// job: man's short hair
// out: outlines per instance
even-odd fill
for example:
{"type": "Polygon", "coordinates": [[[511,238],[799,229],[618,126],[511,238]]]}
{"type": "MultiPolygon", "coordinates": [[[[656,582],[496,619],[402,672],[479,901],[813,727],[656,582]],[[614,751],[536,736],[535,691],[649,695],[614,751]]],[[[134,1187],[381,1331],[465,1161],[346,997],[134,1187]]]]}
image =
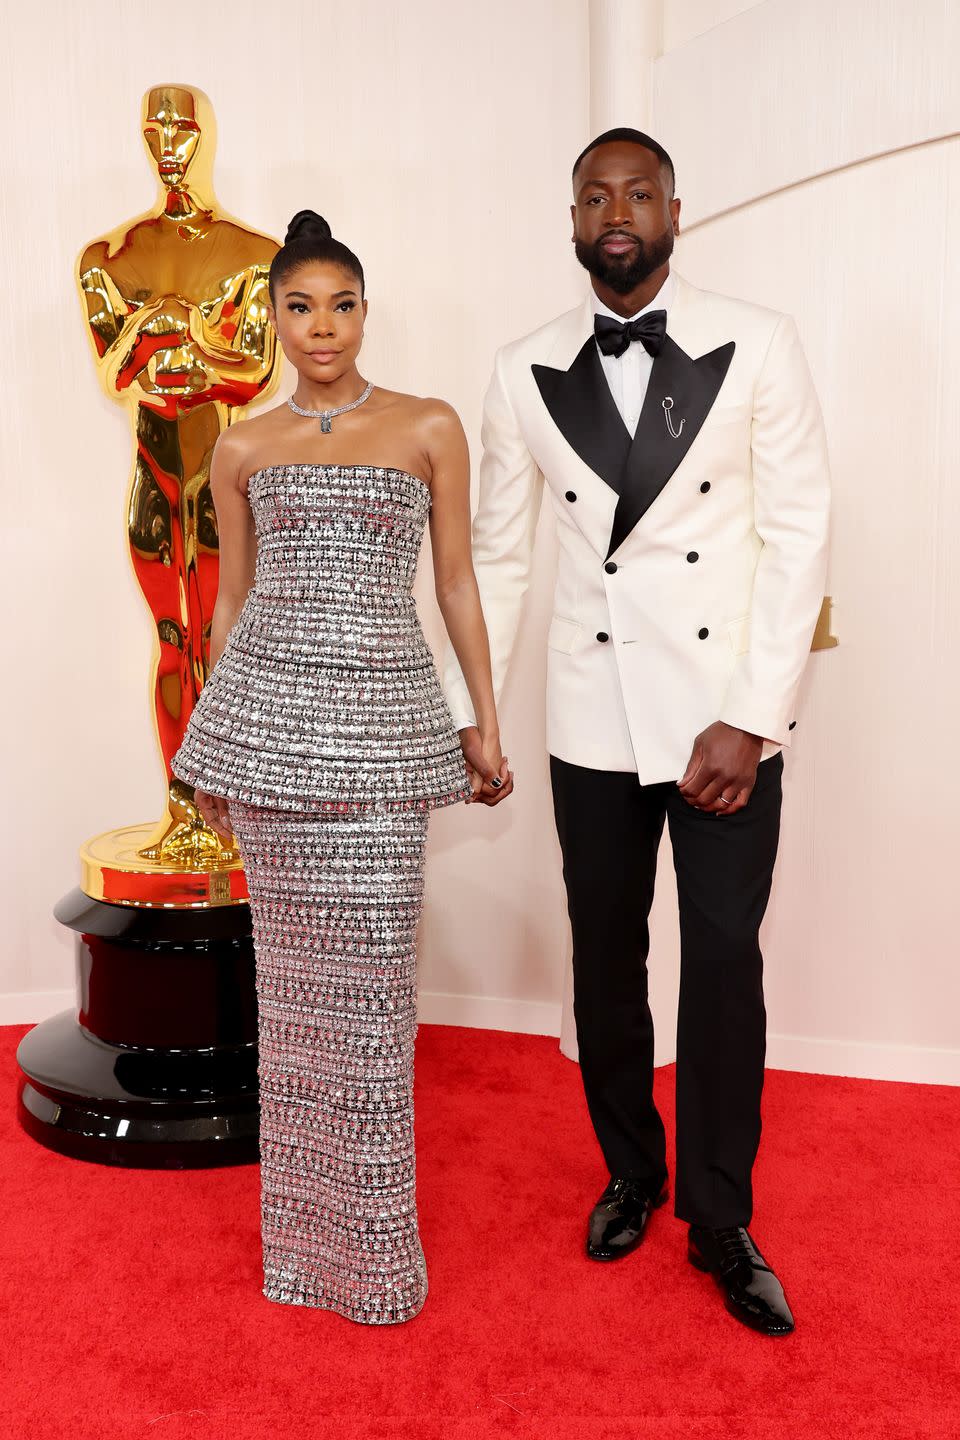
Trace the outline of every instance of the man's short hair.
{"type": "Polygon", "coordinates": [[[605,132],[590,142],[577,158],[573,167],[572,176],[574,180],[580,164],[591,151],[604,144],[622,141],[632,143],[647,149],[655,154],[660,162],[670,173],[671,195],[675,192],[676,181],[674,165],[670,156],[663,146],[652,137],[638,130],[627,127],[618,127],[605,132]]]}

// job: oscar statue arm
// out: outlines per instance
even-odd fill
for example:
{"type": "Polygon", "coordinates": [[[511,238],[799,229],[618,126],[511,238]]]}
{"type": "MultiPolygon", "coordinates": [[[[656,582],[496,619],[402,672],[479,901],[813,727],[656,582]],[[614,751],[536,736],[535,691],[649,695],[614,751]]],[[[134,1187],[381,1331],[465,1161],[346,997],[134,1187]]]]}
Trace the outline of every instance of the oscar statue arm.
{"type": "MultiPolygon", "coordinates": [[[[214,299],[191,306],[190,331],[201,352],[210,358],[225,380],[235,380],[245,393],[251,385],[256,392],[274,376],[276,361],[276,332],[268,322],[266,308],[269,302],[269,264],[254,263],[239,271],[214,299]]],[[[244,393],[240,398],[241,403],[251,397],[244,393]]]]}
{"type": "Polygon", "coordinates": [[[76,277],[86,312],[88,331],[92,339],[100,381],[109,396],[122,396],[146,368],[155,354],[182,346],[189,337],[189,306],[175,295],[156,295],[146,286],[130,295],[125,290],[134,290],[136,274],[128,254],[125,261],[131,284],[122,288],[106,264],[111,252],[107,241],[97,241],[86,248],[77,264],[76,277]]]}
{"type": "Polygon", "coordinates": [[[163,308],[163,300],[156,298],[143,302],[127,298],[104,266],[99,261],[104,247],[100,243],[89,247],[81,256],[77,266],[77,281],[85,311],[86,320],[102,382],[109,393],[124,386],[117,384],[121,371],[128,365],[133,331],[138,333],[146,323],[159,316],[163,308]]]}

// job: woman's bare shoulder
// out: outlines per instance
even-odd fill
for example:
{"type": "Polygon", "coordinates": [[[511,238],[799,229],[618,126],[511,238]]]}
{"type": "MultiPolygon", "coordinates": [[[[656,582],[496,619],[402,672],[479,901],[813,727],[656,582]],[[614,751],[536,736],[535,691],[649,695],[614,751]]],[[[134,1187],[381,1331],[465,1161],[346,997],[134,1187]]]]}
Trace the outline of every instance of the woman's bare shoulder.
{"type": "Polygon", "coordinates": [[[459,415],[452,405],[440,398],[419,396],[393,391],[382,392],[387,403],[393,407],[405,425],[413,426],[419,434],[439,436],[463,431],[459,415]]]}
{"type": "Polygon", "coordinates": [[[265,442],[269,443],[271,435],[279,433],[284,419],[290,415],[285,403],[245,419],[230,426],[219,435],[213,453],[223,464],[218,467],[238,478],[242,487],[245,482],[245,472],[256,459],[265,442]]]}

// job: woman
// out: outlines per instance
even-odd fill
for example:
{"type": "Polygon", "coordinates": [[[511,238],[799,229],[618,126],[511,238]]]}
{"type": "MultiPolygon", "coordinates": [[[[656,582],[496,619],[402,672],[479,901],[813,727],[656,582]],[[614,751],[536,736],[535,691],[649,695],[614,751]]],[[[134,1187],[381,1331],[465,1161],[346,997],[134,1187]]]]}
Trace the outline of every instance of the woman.
{"type": "Polygon", "coordinates": [[[332,1309],[356,1321],[378,1324],[409,1320],[422,1306],[428,1285],[416,1215],[412,1086],[416,1009],[415,935],[422,902],[424,849],[429,809],[459,801],[496,805],[514,784],[500,747],[486,633],[470,556],[469,457],[459,418],[447,404],[373,387],[356,369],[367,309],[361,264],[312,210],[296,214],[270,270],[270,320],[300,379],[291,400],[222,434],[213,451],[211,483],[220,533],[220,579],[211,637],[211,672],[172,766],[177,776],[196,787],[199,810],[218,834],[237,837],[249,885],[259,1009],[261,1204],[265,1295],[275,1301],[332,1309]],[[467,766],[410,596],[419,549],[429,516],[438,603],[476,708],[483,749],[477,766],[467,766]]]}

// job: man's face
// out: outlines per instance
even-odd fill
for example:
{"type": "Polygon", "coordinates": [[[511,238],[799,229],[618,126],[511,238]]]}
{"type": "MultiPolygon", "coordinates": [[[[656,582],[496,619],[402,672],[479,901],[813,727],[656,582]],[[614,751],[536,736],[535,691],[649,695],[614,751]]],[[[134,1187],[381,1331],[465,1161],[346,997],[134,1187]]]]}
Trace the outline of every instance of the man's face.
{"type": "Polygon", "coordinates": [[[574,203],[571,208],[577,258],[592,276],[621,296],[629,293],[669,260],[679,225],[680,201],[671,196],[669,172],[651,150],[630,141],[615,141],[596,147],[582,160],[574,179],[574,203]]]}

